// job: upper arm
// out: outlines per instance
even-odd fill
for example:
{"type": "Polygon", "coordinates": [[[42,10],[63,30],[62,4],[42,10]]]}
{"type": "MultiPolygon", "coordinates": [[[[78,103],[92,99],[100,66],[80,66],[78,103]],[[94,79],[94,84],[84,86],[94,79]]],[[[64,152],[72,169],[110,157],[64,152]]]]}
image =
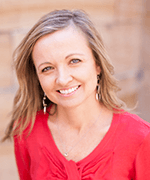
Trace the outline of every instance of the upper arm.
{"type": "Polygon", "coordinates": [[[30,156],[29,156],[25,142],[26,141],[22,140],[24,139],[16,136],[14,138],[14,149],[16,161],[17,165],[20,178],[20,180],[31,180],[30,171],[30,156]]]}
{"type": "Polygon", "coordinates": [[[150,180],[150,132],[146,138],[145,138],[143,143],[142,143],[140,147],[137,155],[136,158],[135,171],[136,169],[136,180],[150,180]]]}

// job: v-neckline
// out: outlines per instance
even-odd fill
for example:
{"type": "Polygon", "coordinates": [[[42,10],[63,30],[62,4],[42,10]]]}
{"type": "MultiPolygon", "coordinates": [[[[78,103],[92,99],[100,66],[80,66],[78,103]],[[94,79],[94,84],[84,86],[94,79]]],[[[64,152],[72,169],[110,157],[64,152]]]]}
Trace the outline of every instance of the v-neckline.
{"type": "Polygon", "coordinates": [[[44,125],[45,124],[49,140],[49,141],[51,145],[50,147],[52,146],[54,147],[50,149],[50,154],[51,153],[52,154],[57,154],[57,157],[60,161],[68,163],[71,162],[73,162],[78,165],[86,163],[90,161],[95,158],[98,154],[100,154],[107,145],[109,142],[113,137],[113,135],[117,129],[119,122],[118,124],[119,120],[118,122],[118,117],[116,117],[120,114],[113,113],[113,115],[112,119],[111,124],[107,132],[103,138],[99,143],[92,151],[92,152],[87,155],[87,156],[80,160],[76,162],[77,161],[71,160],[67,160],[60,151],[57,146],[52,136],[50,129],[48,125],[48,116],[49,118],[48,114],[46,118],[44,125]],[[53,152],[51,152],[51,151],[55,151],[53,152]]]}

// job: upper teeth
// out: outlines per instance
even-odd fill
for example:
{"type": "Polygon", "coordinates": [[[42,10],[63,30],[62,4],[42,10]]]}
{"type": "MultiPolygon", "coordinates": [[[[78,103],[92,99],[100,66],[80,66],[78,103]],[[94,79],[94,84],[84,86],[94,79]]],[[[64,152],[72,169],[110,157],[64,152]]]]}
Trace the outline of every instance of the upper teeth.
{"type": "Polygon", "coordinates": [[[61,94],[68,94],[73,92],[74,91],[79,87],[77,86],[78,87],[71,88],[67,90],[59,90],[61,94]]]}

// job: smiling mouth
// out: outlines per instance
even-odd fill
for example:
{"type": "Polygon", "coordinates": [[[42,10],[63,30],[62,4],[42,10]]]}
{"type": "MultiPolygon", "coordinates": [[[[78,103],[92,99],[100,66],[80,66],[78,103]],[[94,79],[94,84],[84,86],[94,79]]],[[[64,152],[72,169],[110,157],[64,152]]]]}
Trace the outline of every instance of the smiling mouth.
{"type": "Polygon", "coordinates": [[[66,95],[72,93],[77,90],[80,86],[81,85],[75,87],[65,90],[58,90],[58,92],[64,95],[66,95]]]}

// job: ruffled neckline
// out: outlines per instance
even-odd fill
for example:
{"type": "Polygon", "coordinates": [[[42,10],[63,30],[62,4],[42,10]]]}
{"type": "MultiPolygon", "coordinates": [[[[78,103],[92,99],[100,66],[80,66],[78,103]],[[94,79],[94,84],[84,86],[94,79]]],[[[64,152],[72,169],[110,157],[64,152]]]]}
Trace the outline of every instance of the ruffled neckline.
{"type": "MultiPolygon", "coordinates": [[[[47,130],[49,140],[51,145],[51,151],[53,148],[53,152],[50,153],[54,153],[54,156],[55,154],[58,159],[65,163],[67,163],[72,162],[76,164],[77,165],[85,164],[90,161],[91,161],[101,154],[101,153],[105,148],[113,137],[113,136],[115,133],[117,129],[119,122],[119,114],[117,114],[113,113],[113,116],[111,124],[107,132],[103,138],[98,145],[94,148],[92,152],[82,159],[76,162],[72,160],[67,160],[59,150],[53,138],[50,130],[48,126],[48,118],[49,116],[47,112],[47,116],[45,120],[46,132],[47,130]]],[[[50,110],[50,107],[49,108],[50,110]]]]}

